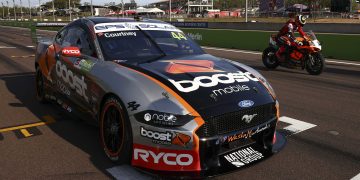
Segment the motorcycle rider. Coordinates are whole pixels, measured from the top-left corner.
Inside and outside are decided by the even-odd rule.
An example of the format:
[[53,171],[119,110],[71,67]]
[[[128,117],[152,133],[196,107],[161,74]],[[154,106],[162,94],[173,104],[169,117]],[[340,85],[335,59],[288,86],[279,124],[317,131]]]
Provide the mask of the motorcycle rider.
[[[302,28],[306,24],[306,20],[305,16],[301,15],[297,15],[299,16],[296,16],[295,20],[292,18],[286,22],[286,23],[279,31],[276,38],[277,42],[278,43],[280,47],[278,51],[276,53],[277,58],[281,61],[284,62],[284,61],[289,59],[290,53],[292,49],[297,47],[299,45],[298,44],[295,40],[294,31],[298,31],[301,36],[307,40],[309,39],[304,32]],[[285,54],[285,57],[282,55]]]

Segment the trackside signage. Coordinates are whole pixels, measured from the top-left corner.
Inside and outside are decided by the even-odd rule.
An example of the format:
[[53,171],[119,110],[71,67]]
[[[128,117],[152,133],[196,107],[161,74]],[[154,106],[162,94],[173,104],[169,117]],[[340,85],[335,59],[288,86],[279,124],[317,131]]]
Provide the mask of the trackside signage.
[[200,164],[198,156],[194,151],[186,150],[176,150],[159,148],[155,148],[138,144],[133,144],[133,151],[132,166],[138,166],[143,167],[149,169],[167,171],[175,171],[179,170],[190,171],[196,171],[200,170]]

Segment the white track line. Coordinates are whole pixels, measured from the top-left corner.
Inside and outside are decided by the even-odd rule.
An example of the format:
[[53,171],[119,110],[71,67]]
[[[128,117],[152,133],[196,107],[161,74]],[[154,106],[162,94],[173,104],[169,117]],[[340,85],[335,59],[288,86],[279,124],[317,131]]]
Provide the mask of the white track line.
[[349,180],[360,180],[360,173],[358,174]]
[[[252,51],[240,50],[230,49],[222,48],[218,48],[212,47],[202,46],[203,49],[215,50],[229,52],[242,53],[258,55],[260,55],[263,53]],[[332,60],[326,60],[327,63],[340,64],[351,65],[360,66],[360,63],[355,63],[347,62]]]
[[318,126],[314,124],[313,124],[298,120],[289,117],[284,116],[280,117],[279,121],[286,122],[284,123],[292,124],[282,129],[284,129],[293,132],[293,134],[296,134],[309,129]]
[[251,54],[260,55],[263,53],[253,51],[239,50],[230,49],[220,48],[212,47],[202,46],[202,48],[206,49],[215,50],[222,51],[231,52],[242,53]]
[[149,176],[138,171],[132,167],[128,165],[124,165],[120,166],[116,166],[108,169],[107,170],[115,179],[128,180],[149,180],[153,179]]

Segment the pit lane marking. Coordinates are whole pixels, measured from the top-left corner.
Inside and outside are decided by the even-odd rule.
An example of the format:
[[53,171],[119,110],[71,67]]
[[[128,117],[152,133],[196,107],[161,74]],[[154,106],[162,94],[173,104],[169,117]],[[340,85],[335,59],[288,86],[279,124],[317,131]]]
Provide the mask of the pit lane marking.
[[34,134],[30,133],[27,129],[20,129],[20,131],[24,136],[25,137],[29,137],[33,135]]
[[316,127],[317,125],[309,123],[295,119],[289,117],[283,116],[281,117],[280,117],[279,121],[284,122],[290,124],[290,125],[283,128],[282,130],[284,130],[290,132],[289,136],[290,135],[296,134],[309,129]]
[[31,55],[17,56],[11,56],[11,58],[22,58],[35,57],[35,55],[33,54]]
[[[0,133],[11,131],[18,130],[29,128],[33,127],[42,126],[48,124],[50,124],[56,122],[54,118],[52,116],[46,115],[47,116],[43,116],[43,119],[46,121],[43,121],[35,123],[28,124],[16,126],[5,128],[0,129]],[[25,135],[24,132],[23,134]]]
[[349,180],[360,180],[360,173],[358,174]]
[[0,46],[0,49],[12,49],[17,47],[2,46]]

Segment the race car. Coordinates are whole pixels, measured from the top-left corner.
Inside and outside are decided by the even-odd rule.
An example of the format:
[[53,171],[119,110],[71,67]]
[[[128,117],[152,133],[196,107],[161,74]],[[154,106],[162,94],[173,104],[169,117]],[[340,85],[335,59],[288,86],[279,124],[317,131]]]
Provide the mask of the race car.
[[279,104],[273,89],[264,77],[252,68],[238,62],[213,56],[207,53],[182,31],[168,23],[156,20],[136,18],[114,18],[90,17],[73,21],[61,29],[52,41],[43,41],[38,44],[35,59],[37,99],[41,102],[54,102],[72,114],[99,126],[101,145],[109,159],[120,164],[128,164],[145,171],[166,176],[197,177],[210,176],[236,170],[260,161],[273,154],[277,136],[276,125],[279,118]]

